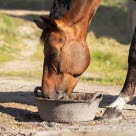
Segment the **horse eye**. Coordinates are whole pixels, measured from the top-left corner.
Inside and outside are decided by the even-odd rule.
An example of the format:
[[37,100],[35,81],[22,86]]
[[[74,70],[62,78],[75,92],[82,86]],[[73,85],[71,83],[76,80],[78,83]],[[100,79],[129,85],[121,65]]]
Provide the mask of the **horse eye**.
[[55,58],[56,56],[57,58],[58,52],[56,51],[52,51],[50,54],[51,59]]
[[54,53],[53,53],[50,55],[52,60],[54,58],[58,55]]
[[60,43],[64,43],[64,39],[63,38],[59,38],[58,42]]
[[51,36],[50,38],[49,36],[49,41],[52,42],[52,41],[56,41],[56,37],[55,36]]

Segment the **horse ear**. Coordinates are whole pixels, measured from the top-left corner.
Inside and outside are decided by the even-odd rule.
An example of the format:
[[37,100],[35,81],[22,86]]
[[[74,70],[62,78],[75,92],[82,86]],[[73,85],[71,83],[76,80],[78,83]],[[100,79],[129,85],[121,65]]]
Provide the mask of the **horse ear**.
[[58,28],[56,22],[52,19],[48,17],[40,16],[40,17],[46,26],[51,28],[56,29]]
[[43,29],[47,27],[52,29],[55,30],[59,30],[58,26],[57,28],[57,23],[52,19],[48,17],[41,16],[39,17],[43,20],[42,21],[36,20],[34,20],[35,24],[41,29]]
[[44,22],[42,22],[38,20],[33,20],[37,26],[41,29],[44,29],[45,27],[45,26]]

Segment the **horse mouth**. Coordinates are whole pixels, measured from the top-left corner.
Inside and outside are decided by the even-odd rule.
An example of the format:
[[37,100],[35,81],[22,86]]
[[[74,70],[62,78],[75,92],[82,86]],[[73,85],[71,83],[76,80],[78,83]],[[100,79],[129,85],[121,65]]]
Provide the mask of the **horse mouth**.
[[41,86],[37,86],[34,90],[34,96],[37,97],[43,98],[51,100],[68,100],[68,96],[65,92],[59,91],[57,91],[55,95],[52,97],[48,96],[44,96],[43,94],[42,87]]

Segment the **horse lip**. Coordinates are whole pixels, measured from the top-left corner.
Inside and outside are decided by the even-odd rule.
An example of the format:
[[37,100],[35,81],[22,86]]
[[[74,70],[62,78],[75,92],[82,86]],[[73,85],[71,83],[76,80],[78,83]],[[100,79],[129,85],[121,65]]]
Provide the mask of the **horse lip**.
[[55,97],[57,97],[57,100],[63,99],[64,98],[64,94],[60,93],[62,94],[59,94]]

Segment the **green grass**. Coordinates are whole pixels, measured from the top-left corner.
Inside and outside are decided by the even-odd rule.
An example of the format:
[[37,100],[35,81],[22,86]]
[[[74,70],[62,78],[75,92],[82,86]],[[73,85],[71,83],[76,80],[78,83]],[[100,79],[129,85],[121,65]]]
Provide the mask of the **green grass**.
[[42,75],[42,74],[41,70],[42,72],[41,68],[40,70],[36,70],[35,72],[35,70],[27,71],[7,71],[9,72],[3,71],[5,72],[0,72],[1,77],[6,77],[4,76],[13,77],[21,77],[21,78],[34,80],[37,79],[41,79]]
[[111,0],[102,0],[102,5],[111,6],[122,7],[120,8],[125,7],[126,9],[126,5],[128,1],[129,0],[113,0],[115,1]]
[[[4,14],[0,14],[0,63],[13,60],[13,59],[17,59],[20,52],[25,46],[23,42],[26,38],[30,38],[34,36],[39,36],[39,32],[36,28],[34,24],[28,21],[14,17],[9,16]],[[21,28],[20,27],[22,26],[29,26],[35,29],[35,33],[32,35],[22,34]]]
[[[89,76],[84,75],[81,77],[81,81],[94,83],[98,84],[111,85],[122,85],[124,82],[126,75],[128,65],[127,63],[129,47],[128,45],[125,45],[118,42],[114,39],[110,39],[105,37],[97,38],[96,37],[91,31],[88,35],[87,40],[89,46],[91,57],[91,61],[90,65],[87,70],[87,72],[88,72],[95,76],[93,76],[87,75]],[[39,48],[32,58],[30,59],[33,61],[43,61],[43,47],[41,46],[39,46]],[[43,71],[38,71],[41,72]]]
[[18,26],[24,23],[23,22],[22,20],[7,16],[3,14],[0,14],[0,42],[1,40],[0,45],[0,62],[3,62],[8,61],[14,58],[14,54],[16,54],[21,50],[17,47],[16,47],[17,45],[15,44],[17,40],[16,38],[18,37],[18,33],[15,32],[17,31],[15,31]]
[[91,59],[91,63],[87,71],[97,75],[97,77],[93,76],[95,77],[83,76],[81,79],[84,81],[88,81],[98,83],[107,84],[122,85],[124,82],[128,65],[127,63],[129,46],[126,46],[119,43],[115,40],[113,39],[109,39],[104,37],[97,39],[93,33],[89,33],[88,36],[88,42],[90,50],[92,61]]
[[42,61],[44,58],[43,50],[43,46],[41,45],[39,45],[37,50],[34,54],[33,56],[32,54],[31,60],[34,61],[40,61],[38,60]]
[[113,0],[115,1],[109,0],[103,0],[100,7],[95,15],[90,27],[88,37],[87,39],[89,46],[92,60],[90,65],[87,71],[97,75],[96,77],[84,76],[80,80],[101,84],[123,85],[125,79],[128,65],[127,63],[129,46],[132,38],[132,36],[129,31],[128,28],[127,6],[127,0]]
[[[103,0],[101,5],[91,24],[88,35],[87,40],[89,46],[91,57],[91,61],[90,65],[86,71],[92,74],[83,75],[81,78],[81,81],[99,84],[110,85],[122,85],[124,82],[126,76],[128,64],[127,63],[128,53],[129,47],[132,37],[129,37],[129,32],[127,28],[127,0]],[[32,23],[16,18],[3,15],[0,15],[0,40],[2,39],[3,43],[0,46],[0,62],[3,62],[9,60],[15,59],[15,55],[24,47],[20,44],[22,39],[27,37],[23,37],[15,31],[17,27],[24,24],[28,24],[33,26]],[[4,72],[0,73],[0,75],[7,76],[16,76],[35,79],[41,78],[42,70],[40,69],[21,71],[14,71]],[[37,52],[29,59],[32,61],[38,61],[43,62],[43,47],[39,45]],[[38,29],[34,25],[34,29],[36,29],[36,34],[39,38],[39,33]],[[19,48],[15,45],[19,44]]]

